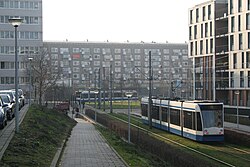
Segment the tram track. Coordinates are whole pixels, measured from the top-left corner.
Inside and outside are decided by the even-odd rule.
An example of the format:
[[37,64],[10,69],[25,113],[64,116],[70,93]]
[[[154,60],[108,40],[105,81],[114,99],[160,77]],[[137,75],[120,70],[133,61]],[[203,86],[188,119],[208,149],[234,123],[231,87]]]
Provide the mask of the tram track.
[[[216,156],[207,153],[203,151],[194,148],[184,144],[180,142],[175,141],[167,137],[163,136],[141,127],[132,123],[131,122],[131,126],[133,126],[154,136],[162,139],[163,140],[170,142],[176,145],[191,151],[203,156],[218,163],[222,165],[229,166],[231,167],[238,166],[238,163],[237,165],[232,163],[232,161],[230,162],[227,161],[222,158],[218,158],[218,156],[214,157]],[[213,149],[219,152],[224,156],[227,155],[229,158],[229,154],[232,157],[239,159],[246,162],[250,162],[250,159],[245,157],[234,154],[232,153],[235,151],[237,151],[241,153],[249,155],[249,152],[239,148],[233,147],[229,145],[225,144],[226,145],[222,148],[232,149],[230,150],[224,151],[224,150],[214,146],[206,145],[201,145],[204,147],[210,147],[211,151]],[[112,116],[112,117],[121,121],[125,123],[129,123],[128,122],[118,117],[114,116]],[[232,154],[229,153],[231,152]]]

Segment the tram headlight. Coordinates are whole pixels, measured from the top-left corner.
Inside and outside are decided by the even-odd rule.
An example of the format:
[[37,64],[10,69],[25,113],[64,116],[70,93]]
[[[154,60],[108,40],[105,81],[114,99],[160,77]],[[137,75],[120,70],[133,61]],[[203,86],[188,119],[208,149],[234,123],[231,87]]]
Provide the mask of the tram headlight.
[[210,133],[205,129],[203,132],[204,135],[208,135]]

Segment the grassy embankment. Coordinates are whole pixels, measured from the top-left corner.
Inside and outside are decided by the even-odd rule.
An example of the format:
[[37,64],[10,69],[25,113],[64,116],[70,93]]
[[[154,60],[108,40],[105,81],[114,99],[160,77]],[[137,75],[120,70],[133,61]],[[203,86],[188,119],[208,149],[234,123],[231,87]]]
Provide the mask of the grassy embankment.
[[76,122],[64,114],[50,109],[42,108],[38,106],[32,106],[27,113],[20,127],[20,132],[17,134],[15,134],[3,156],[0,166],[50,166],[50,165],[57,150],[62,144],[63,140],[67,139],[70,133]]
[[141,149],[135,145],[131,144],[129,144],[110,131],[102,127],[98,126],[95,127],[98,129],[108,142],[118,153],[126,162],[130,167],[154,167],[158,166],[165,167],[171,166],[170,164],[160,159],[156,156],[149,153]]

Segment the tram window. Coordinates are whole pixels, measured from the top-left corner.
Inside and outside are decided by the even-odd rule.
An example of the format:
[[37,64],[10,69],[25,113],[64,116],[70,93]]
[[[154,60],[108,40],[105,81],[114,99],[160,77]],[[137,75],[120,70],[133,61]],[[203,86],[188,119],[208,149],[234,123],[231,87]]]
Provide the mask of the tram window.
[[195,113],[193,111],[192,116],[192,121],[193,119],[192,129],[195,130],[196,130],[196,126],[195,128],[196,122]]
[[184,127],[187,128],[192,129],[193,126],[191,125],[193,124],[192,115],[193,113],[188,111],[184,111]]
[[146,116],[147,118],[148,114],[148,105],[144,104],[141,105],[142,116]]
[[170,123],[173,124],[180,126],[180,110],[170,109]]
[[167,118],[168,108],[164,108],[163,106],[162,111],[162,121],[167,122]]
[[216,120],[217,124],[217,127],[223,127],[223,122],[222,118],[223,120],[222,115],[222,110],[218,110],[217,113],[217,122]]
[[152,118],[155,119],[159,120],[159,106],[152,106]]
[[201,118],[200,113],[197,113],[197,131],[202,131],[202,129]]

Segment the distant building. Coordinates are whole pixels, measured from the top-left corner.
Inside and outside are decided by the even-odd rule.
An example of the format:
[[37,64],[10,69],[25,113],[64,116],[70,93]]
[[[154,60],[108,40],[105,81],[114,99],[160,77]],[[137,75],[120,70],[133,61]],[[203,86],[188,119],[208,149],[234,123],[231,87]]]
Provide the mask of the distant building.
[[23,89],[25,93],[28,89],[29,81],[27,70],[27,65],[28,57],[31,57],[38,53],[40,48],[43,46],[42,19],[42,0],[31,0],[27,1],[19,0],[0,0],[0,25],[1,29],[0,34],[0,89],[13,89],[15,81],[14,79],[15,73],[15,61],[14,57],[15,52],[14,47],[15,47],[14,32],[14,27],[9,23],[8,19],[14,17],[19,17],[23,19],[23,23],[18,27],[18,48],[19,70],[19,87]]
[[[108,89],[110,80],[110,75],[115,89],[132,89],[136,90],[143,95],[147,95],[148,82],[149,56],[149,51],[152,51],[153,84],[153,94],[156,95],[170,96],[171,89],[170,88],[171,82],[173,82],[173,88],[177,87],[175,92],[173,92],[175,96],[189,98],[191,97],[191,61],[188,59],[187,44],[155,43],[130,43],[128,42],[124,43],[102,42],[104,43],[94,42],[44,42],[44,46],[47,50],[51,58],[51,62],[57,72],[61,75],[58,85],[72,86],[75,90],[84,89],[86,90],[98,87],[99,70],[100,68],[101,85],[102,89]],[[110,74],[110,68],[112,68],[112,77]]]
[[239,98],[239,106],[250,106],[250,1],[238,0],[212,0],[195,6],[189,10],[189,56],[193,58],[194,98],[212,99],[221,101],[228,105],[237,105],[237,98]]

